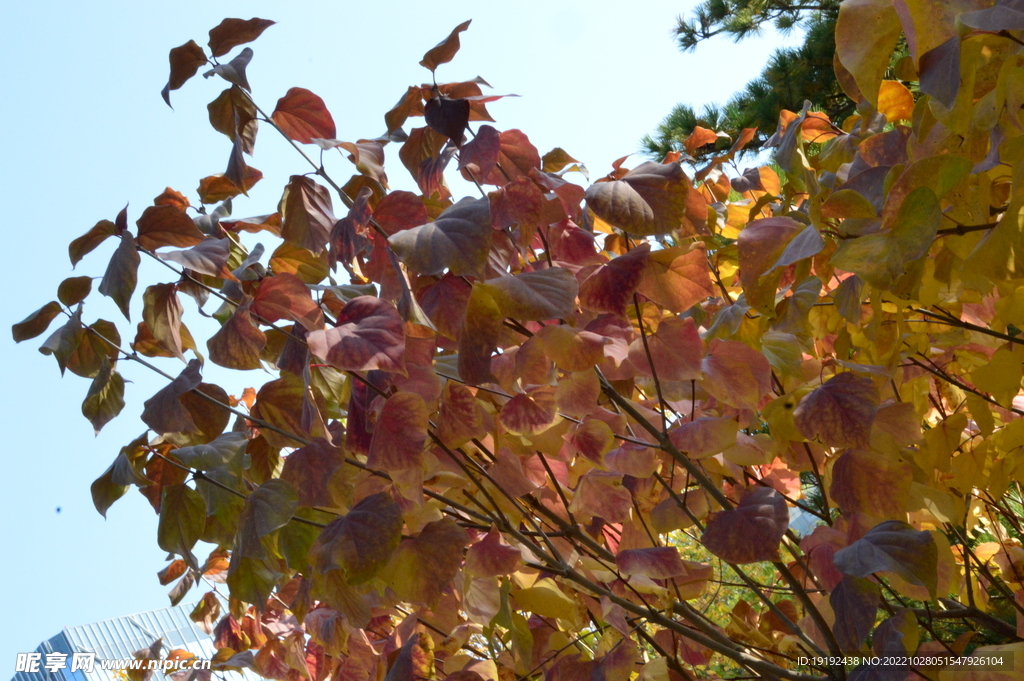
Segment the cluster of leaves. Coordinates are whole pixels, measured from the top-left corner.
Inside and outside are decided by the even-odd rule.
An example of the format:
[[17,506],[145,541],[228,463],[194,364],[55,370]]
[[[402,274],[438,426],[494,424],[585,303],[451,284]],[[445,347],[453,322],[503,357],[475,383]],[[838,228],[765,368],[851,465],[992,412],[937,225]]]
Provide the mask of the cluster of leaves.
[[[165,375],[169,383],[142,404],[147,433],[126,445],[91,489],[100,513],[136,486],[159,514],[157,541],[174,558],[159,575],[176,603],[201,581],[213,586],[192,614],[216,636],[216,670],[251,668],[270,679],[509,681],[516,678],[670,681],[736,673],[799,681],[847,678],[843,664],[798,665],[798,658],[856,653],[939,655],[1023,651],[1024,587],[1020,479],[1024,473],[1022,380],[1024,152],[1024,16],[1015,0],[934,3],[846,0],[836,21],[837,77],[859,113],[835,124],[821,113],[784,111],[772,140],[782,177],[766,165],[729,178],[724,167],[754,136],[744,129],[721,154],[687,172],[676,158],[613,169],[586,188],[565,178],[577,162],[559,148],[542,156],[522,131],[494,128],[480,80],[411,86],[385,116],[386,136],[344,143],[322,99],[295,87],[266,115],[251,94],[245,73],[251,47],[224,63],[216,59],[255,39],[271,21],[228,19],[210,32],[209,55],[193,41],[171,51],[166,98],[205,65],[230,85],[209,106],[211,124],[232,141],[227,170],[200,181],[198,206],[169,188],[130,226],[125,210],[70,244],[72,264],[113,236],[117,243],[98,287],[129,319],[142,256],[161,262],[175,277],[146,287],[132,343],[110,321],[82,319],[93,279],[69,277],[52,301],[13,328],[16,341],[42,335],[59,314],[67,319],[41,346],[65,370],[92,380],[82,410],[98,431],[125,406],[121,365],[129,361]],[[290,177],[275,213],[232,218],[230,201],[262,177],[247,162],[261,123],[292,142],[314,170]],[[229,369],[267,369],[275,378],[236,397],[203,377],[208,362]],[[882,77],[901,34],[909,46],[922,95]],[[183,293],[220,324],[203,349],[183,322]],[[299,145],[341,150],[356,171],[343,185]],[[861,665],[849,679],[936,677],[936,668]],[[392,146],[420,192],[389,190],[384,150]],[[424,55],[430,73],[453,59],[468,21]],[[1018,673],[955,666],[948,679],[1011,679]],[[452,201],[446,171],[476,184],[482,196]],[[708,608],[722,589],[733,595],[724,614]],[[801,537],[790,527],[793,516],[814,521]],[[204,561],[194,554],[199,541],[215,547]]]

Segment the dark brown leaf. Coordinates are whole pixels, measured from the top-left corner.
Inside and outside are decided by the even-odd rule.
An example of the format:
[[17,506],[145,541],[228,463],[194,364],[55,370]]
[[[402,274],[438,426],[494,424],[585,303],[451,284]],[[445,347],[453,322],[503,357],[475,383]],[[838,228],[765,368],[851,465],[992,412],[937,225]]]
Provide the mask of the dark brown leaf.
[[158,434],[196,431],[196,426],[191,415],[181,402],[181,397],[201,383],[200,369],[201,365],[199,359],[193,359],[178,377],[144,403],[144,409],[141,418],[148,427]]
[[178,47],[171,49],[169,54],[170,70],[169,81],[161,93],[165,101],[170,107],[169,91],[178,89],[188,80],[195,75],[199,68],[207,63],[206,55],[194,40],[190,41]]
[[333,213],[333,205],[327,189],[305,176],[294,175],[290,179],[280,203],[279,210],[283,217],[281,236],[285,241],[316,254],[320,253],[328,242],[330,232],[337,220]]
[[267,342],[266,335],[254,325],[249,310],[251,299],[236,308],[233,314],[207,342],[211,362],[230,369],[246,370],[263,368],[259,357]]
[[206,237],[196,226],[192,219],[182,210],[173,206],[165,205],[148,207],[137,222],[138,230],[138,235],[137,239],[139,246],[151,251],[167,246],[172,246],[182,248],[191,247],[201,242]]
[[14,342],[19,342],[36,337],[46,331],[53,319],[60,313],[62,308],[58,302],[51,301],[31,314],[20,322],[12,325],[12,334]]
[[82,236],[77,238],[70,243],[69,248],[69,255],[72,265],[75,266],[85,255],[93,250],[107,238],[119,233],[114,223],[108,220],[101,220]]
[[226,18],[216,27],[209,31],[209,46],[214,57],[218,57],[228,53],[234,47],[255,40],[269,27],[274,25],[274,21],[257,18],[246,20],[234,18]]
[[428,126],[449,139],[457,146],[461,146],[469,120],[470,110],[469,100],[461,99],[451,99],[441,96],[436,96],[427,101],[424,108],[424,115]]

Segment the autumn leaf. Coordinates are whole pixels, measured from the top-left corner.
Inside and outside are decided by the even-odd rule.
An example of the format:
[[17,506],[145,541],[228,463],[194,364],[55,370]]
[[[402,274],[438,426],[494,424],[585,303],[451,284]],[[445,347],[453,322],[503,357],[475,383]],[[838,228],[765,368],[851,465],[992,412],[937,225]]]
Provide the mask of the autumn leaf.
[[290,139],[307,144],[312,143],[313,138],[333,139],[337,135],[334,121],[321,98],[308,90],[301,88],[293,87],[279,100],[271,117],[281,131]]
[[255,18],[248,20],[244,20],[233,18],[229,18],[224,20],[209,32],[209,46],[214,57],[222,56],[238,45],[253,41],[275,22],[263,19]]
[[449,35],[442,41],[426,52],[423,58],[420,62],[421,65],[433,71],[440,65],[451,61],[454,56],[460,48],[460,43],[459,34],[468,29],[472,20],[468,20],[455,27]]
[[789,526],[789,512],[784,498],[773,489],[755,486],[750,488],[736,507],[712,515],[707,522],[700,540],[713,554],[730,563],[745,564],[761,561],[779,561],[779,543]]
[[364,498],[347,513],[328,524],[317,539],[313,549],[319,569],[324,572],[339,568],[344,569],[349,584],[361,584],[376,575],[387,563],[400,543],[403,522],[400,507],[385,493],[378,493]]
[[466,198],[443,212],[436,220],[417,227],[399,232],[389,237],[388,242],[401,261],[424,276],[442,274],[446,269],[457,275],[482,277],[491,243],[491,234],[489,205],[486,199],[477,200]]
[[804,397],[794,412],[794,418],[802,433],[809,438],[819,437],[825,445],[836,447],[868,446],[878,401],[878,393],[872,379],[857,376],[854,372],[844,372],[835,375],[821,386]]
[[307,342],[312,353],[341,370],[359,371],[379,369],[404,373],[405,334],[402,320],[394,306],[383,300],[368,296],[359,296],[348,302],[338,313],[334,328],[312,331],[307,336]]

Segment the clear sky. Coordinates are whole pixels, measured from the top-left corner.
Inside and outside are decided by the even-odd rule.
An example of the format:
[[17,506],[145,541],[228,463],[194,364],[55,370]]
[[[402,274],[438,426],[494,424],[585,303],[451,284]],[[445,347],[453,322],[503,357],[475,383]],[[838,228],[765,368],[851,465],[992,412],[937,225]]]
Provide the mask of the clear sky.
[[[120,366],[128,381],[125,410],[96,437],[79,410],[89,382],[70,373],[62,380],[54,360],[35,351],[45,336],[14,346],[9,326],[55,297],[57,284],[67,276],[101,276],[114,245],[108,241],[71,271],[66,244],[128,203],[130,225],[167,185],[194,197],[199,179],[225,168],[231,143],[209,127],[206,106],[226,85],[197,77],[172,94],[173,112],[158,94],[167,80],[167,51],[192,38],[205,47],[207,31],[225,17],[260,17],[279,21],[258,40],[248,74],[255,98],[267,111],[293,85],[319,93],[333,113],[341,140],[375,137],[384,131],[383,116],[409,85],[429,81],[429,73],[417,64],[424,52],[464,19],[474,19],[455,61],[439,68],[439,81],[484,77],[498,92],[522,95],[488,105],[499,129],[521,128],[542,153],[560,145],[600,177],[615,159],[638,150],[639,142],[679,101],[695,105],[724,100],[763,68],[767,55],[782,40],[775,35],[738,44],[716,39],[693,54],[679,54],[670,33],[677,15],[687,12],[694,2],[567,0],[519,0],[509,3],[453,2],[194,2],[2,2],[0,10],[0,196],[4,210],[0,327],[0,430],[3,440],[3,481],[0,485],[0,577],[5,614],[0,620],[0,679],[14,674],[15,653],[29,651],[64,627],[167,606],[166,590],[156,580],[166,558],[156,545],[157,516],[135,489],[110,508],[106,522],[93,508],[88,485],[110,465],[119,449],[142,432],[141,403],[163,386],[138,366]],[[269,128],[262,129],[251,163],[266,175],[247,200],[235,202],[237,216],[272,213],[288,175],[309,171],[300,157]],[[114,306],[94,292],[85,308],[85,320],[110,319],[130,341],[141,314],[141,289],[167,275],[144,263],[130,326]],[[211,375],[231,394],[269,380],[265,373],[248,376]],[[394,146],[386,148],[392,187],[410,186]],[[201,329],[193,302],[185,299],[185,323]],[[348,162],[338,158],[331,166],[335,175],[347,178]],[[168,373],[181,371],[175,360],[162,360]]]

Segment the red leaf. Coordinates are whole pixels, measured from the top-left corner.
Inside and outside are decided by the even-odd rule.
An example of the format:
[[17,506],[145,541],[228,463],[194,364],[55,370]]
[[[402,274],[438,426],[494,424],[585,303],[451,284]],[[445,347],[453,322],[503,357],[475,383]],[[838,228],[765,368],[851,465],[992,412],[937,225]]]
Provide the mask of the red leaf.
[[335,477],[344,477],[343,467],[345,463],[344,453],[340,448],[331,445],[321,438],[317,438],[312,443],[294,451],[286,457],[280,479],[291,484],[298,492],[298,502],[300,506],[332,508],[338,506],[341,501],[334,495],[332,482]]
[[248,20],[243,20],[235,18],[227,18],[209,32],[209,46],[214,57],[218,57],[228,53],[234,47],[254,40],[260,36],[262,32],[275,23],[269,20],[255,18]]
[[510,432],[528,435],[537,433],[545,430],[555,422],[556,410],[554,398],[554,388],[550,386],[536,386],[528,389],[526,393],[517,394],[502,407],[499,418],[501,422]]
[[531,169],[542,167],[539,152],[524,133],[517,129],[511,129],[500,133],[499,140],[499,152],[497,166],[484,178],[477,178],[481,183],[503,186],[508,182],[522,176],[528,177]]
[[398,190],[391,192],[373,208],[373,218],[388,236],[404,230],[410,229],[428,223],[429,217],[426,208],[419,196],[411,192]]
[[482,125],[478,130],[475,137],[467,143],[463,145],[459,153],[459,168],[466,180],[471,181],[475,177],[478,181],[482,181],[492,173],[499,158],[501,140],[499,131],[490,125]]
[[438,424],[436,433],[439,440],[449,447],[458,447],[473,438],[483,437],[487,432],[483,425],[483,410],[472,391],[467,387],[454,381],[448,381],[443,390],[437,422]]
[[676,547],[656,547],[652,548],[625,550],[621,551],[615,556],[616,565],[621,573],[626,576],[640,575],[654,579],[668,579],[689,574]]
[[870,378],[859,376],[852,372],[843,372],[832,377],[821,386],[805,396],[794,412],[794,420],[803,435],[811,440],[816,437],[829,447],[868,447],[879,398],[877,389]]
[[710,271],[704,246],[698,242],[692,246],[682,246],[657,250],[650,253],[637,290],[647,298],[673,312],[682,313],[702,300],[716,294],[710,276]]
[[295,274],[281,273],[271,277],[265,277],[257,287],[252,306],[253,312],[267,322],[275,322],[285,319],[295,320],[309,330],[322,328],[324,320],[322,311],[313,299],[307,286]]
[[263,368],[259,356],[267,343],[267,336],[254,325],[249,312],[251,299],[237,308],[220,329],[208,340],[207,345],[211,361],[220,366],[231,369],[247,370]]
[[580,286],[579,295],[581,307],[596,312],[606,312],[625,317],[627,304],[632,303],[632,296],[639,285],[650,254],[650,244],[642,243],[627,253],[616,258],[594,271]]
[[599,517],[609,523],[624,523],[628,518],[633,506],[633,500],[629,490],[622,486],[622,475],[598,470],[593,470],[581,477],[570,505],[570,511],[587,517]]
[[[646,351],[642,338],[634,340],[630,346],[629,353],[629,360],[639,372],[648,376],[653,376],[652,367],[659,380],[668,381],[686,381],[698,379],[702,374],[703,344],[696,326],[692,318],[681,319],[672,318],[661,322],[653,335],[648,335]],[[648,351],[652,361],[648,362]]]
[[699,460],[715,455],[735,445],[738,428],[738,422],[732,418],[701,417],[693,421],[688,422],[670,431],[669,435],[672,442],[680,451],[686,454],[691,458]]
[[741,409],[756,409],[761,397],[771,391],[771,368],[765,356],[739,341],[714,339],[709,346],[708,356],[703,360],[703,370],[705,374],[703,385],[707,391],[722,402]]
[[354,371],[377,369],[405,374],[404,360],[405,340],[403,321],[394,306],[388,302],[372,296],[360,296],[351,300],[339,313],[335,327],[331,329],[312,331],[306,337],[311,352],[339,369]]
[[845,452],[835,461],[829,493],[844,514],[863,513],[878,519],[900,519],[905,518],[913,481],[913,468],[911,463],[902,457],[865,450],[852,449]]
[[465,570],[478,577],[492,577],[510,574],[515,570],[521,559],[521,553],[519,549],[502,543],[501,535],[493,525],[483,539],[470,547],[466,554]]
[[334,120],[320,97],[306,89],[293,87],[279,100],[271,117],[277,125],[288,138],[306,144],[312,143],[312,138],[334,139],[337,135]]
[[429,414],[425,401],[418,394],[409,392],[399,392],[387,399],[376,424],[370,445],[367,465],[376,469],[389,471],[421,468],[423,459],[422,454],[427,438],[427,429],[429,425]]
[[789,514],[785,499],[773,489],[762,487],[751,487],[745,494],[739,505],[732,509],[713,514],[707,522],[701,541],[713,554],[730,563],[745,564],[761,561],[779,561],[778,546],[789,525]]

